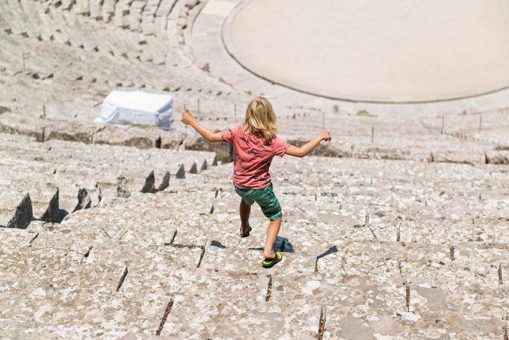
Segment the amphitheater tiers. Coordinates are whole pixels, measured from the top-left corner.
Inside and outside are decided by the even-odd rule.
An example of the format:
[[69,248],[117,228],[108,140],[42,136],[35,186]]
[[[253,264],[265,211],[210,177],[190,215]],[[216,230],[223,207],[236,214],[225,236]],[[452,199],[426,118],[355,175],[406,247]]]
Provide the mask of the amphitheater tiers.
[[[479,97],[471,108],[460,105],[409,106],[401,109],[320,99],[289,90],[256,77],[225,57],[219,28],[239,1],[156,0],[0,0],[0,334],[3,338],[168,338],[475,339],[507,339],[509,316],[509,171],[509,107]],[[282,264],[264,271],[260,264],[266,221],[260,211],[253,209],[251,237],[238,238],[238,198],[231,188],[230,150],[226,144],[210,144],[175,119],[171,132],[145,126],[115,126],[95,123],[101,101],[113,89],[169,93],[174,97],[176,114],[187,107],[207,126],[217,131],[241,124],[244,106],[252,95],[270,95],[278,111],[279,136],[298,146],[323,128],[331,131],[334,140],[319,147],[311,157],[275,159],[271,171],[275,189],[284,209],[283,227],[275,247],[285,255]]]

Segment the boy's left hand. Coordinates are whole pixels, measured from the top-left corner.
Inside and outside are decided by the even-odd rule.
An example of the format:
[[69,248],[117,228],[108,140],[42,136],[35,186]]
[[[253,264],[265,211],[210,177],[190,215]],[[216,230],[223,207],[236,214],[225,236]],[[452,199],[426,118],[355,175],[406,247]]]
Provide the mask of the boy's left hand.
[[194,119],[193,115],[192,114],[189,110],[185,110],[182,114],[182,116],[181,121],[185,124],[187,125],[191,123]]

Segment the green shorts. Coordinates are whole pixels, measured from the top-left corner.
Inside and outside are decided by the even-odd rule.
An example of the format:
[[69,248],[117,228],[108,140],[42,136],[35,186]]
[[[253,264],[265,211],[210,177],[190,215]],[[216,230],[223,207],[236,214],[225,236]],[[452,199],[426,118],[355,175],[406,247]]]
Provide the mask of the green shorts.
[[282,215],[282,211],[279,203],[273,191],[272,183],[263,189],[240,189],[235,186],[235,191],[238,195],[242,197],[244,203],[250,206],[255,202],[260,206],[264,215],[268,218],[273,221],[278,220]]

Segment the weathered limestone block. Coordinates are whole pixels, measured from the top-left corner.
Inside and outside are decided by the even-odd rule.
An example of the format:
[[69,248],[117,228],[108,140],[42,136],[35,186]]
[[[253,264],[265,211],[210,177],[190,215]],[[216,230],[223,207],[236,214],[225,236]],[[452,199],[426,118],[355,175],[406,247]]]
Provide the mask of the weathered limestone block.
[[44,140],[60,140],[73,141],[87,143],[87,144],[92,143],[94,133],[100,127],[94,124],[89,124],[73,121],[67,121],[47,120],[45,131],[45,135]]
[[168,170],[164,175],[162,180],[160,184],[157,189],[157,191],[162,191],[166,189],[169,185],[170,179],[170,173]]
[[185,177],[185,170],[183,164],[181,164],[176,174],[176,178],[179,179],[184,179]]
[[184,142],[186,150],[195,150],[215,152],[219,159],[224,159],[228,160],[231,159],[231,145],[223,142],[221,143],[209,143],[205,138],[201,137],[191,137],[187,138]]
[[431,160],[433,162],[453,163],[474,164],[483,164],[486,162],[485,158],[485,154],[481,152],[476,152],[472,150],[468,151],[462,151],[457,150],[453,151],[437,151],[432,153]]
[[14,134],[19,134],[34,137],[39,133],[46,124],[44,120],[36,117],[25,117],[19,114],[12,112],[6,112],[0,116],[0,132]]
[[90,208],[92,203],[90,195],[87,189],[83,188],[80,188],[78,192],[78,197],[77,195],[78,202],[76,206],[73,210],[73,212],[84,209],[88,209]]
[[486,152],[485,156],[486,160],[486,163],[491,164],[509,164],[509,151],[502,150],[498,151],[496,150],[491,151],[491,150]]
[[187,137],[187,134],[182,132],[173,131],[171,132],[164,132],[161,136],[161,148],[166,149],[176,149],[179,147],[178,146],[182,145],[184,141]]
[[153,193],[155,188],[155,178],[154,171],[152,170],[145,180],[144,186],[142,187],[141,192],[144,193]]
[[351,157],[365,159],[378,159],[399,160],[403,160],[408,158],[407,153],[403,150],[396,148],[386,147],[382,147],[378,146],[374,147],[358,146],[350,152],[345,151],[345,157]]
[[33,219],[33,211],[31,199],[28,192],[22,199],[16,208],[14,215],[8,222],[5,227],[10,228],[16,228],[25,229],[30,223]]
[[160,129],[152,127],[132,126],[123,126],[107,125],[95,134],[92,141],[97,144],[103,144],[118,145],[131,146],[143,149],[153,148],[157,140],[160,136]]
[[59,190],[58,187],[56,191],[50,200],[48,206],[46,210],[41,217],[41,220],[47,222],[57,223],[61,222],[62,218],[60,213],[59,200]]

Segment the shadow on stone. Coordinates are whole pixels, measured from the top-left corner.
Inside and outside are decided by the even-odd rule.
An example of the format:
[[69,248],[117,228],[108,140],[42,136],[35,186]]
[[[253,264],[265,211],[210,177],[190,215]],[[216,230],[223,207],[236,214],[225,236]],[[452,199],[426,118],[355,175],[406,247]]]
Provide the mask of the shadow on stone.
[[317,260],[319,260],[319,259],[334,253],[338,252],[338,250],[337,246],[333,246],[328,249],[328,250],[321,254],[317,256]]
[[[274,247],[275,251],[289,253],[293,253],[295,252],[294,248],[292,244],[288,239],[284,237],[278,236],[276,240],[275,245]],[[251,247],[247,249],[249,250],[258,251],[262,251],[265,249],[262,247]]]
[[213,239],[210,243],[210,246],[216,247],[222,249],[226,249],[226,247],[218,241],[214,240]]
[[293,253],[294,253],[294,248],[292,244],[288,239],[284,237],[278,236],[276,240],[275,249],[280,252]]

